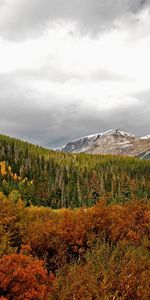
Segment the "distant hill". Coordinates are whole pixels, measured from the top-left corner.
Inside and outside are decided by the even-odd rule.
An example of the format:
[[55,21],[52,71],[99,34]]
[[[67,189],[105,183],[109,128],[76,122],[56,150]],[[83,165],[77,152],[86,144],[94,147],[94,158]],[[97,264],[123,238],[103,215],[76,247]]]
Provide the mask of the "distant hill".
[[77,153],[81,153],[102,154],[106,154],[131,156],[135,157],[138,156],[141,158],[149,159],[150,145],[150,135],[143,137],[138,137],[134,135],[119,129],[111,129],[111,130],[104,132],[86,136],[70,142],[66,145],[58,150],[64,152]]

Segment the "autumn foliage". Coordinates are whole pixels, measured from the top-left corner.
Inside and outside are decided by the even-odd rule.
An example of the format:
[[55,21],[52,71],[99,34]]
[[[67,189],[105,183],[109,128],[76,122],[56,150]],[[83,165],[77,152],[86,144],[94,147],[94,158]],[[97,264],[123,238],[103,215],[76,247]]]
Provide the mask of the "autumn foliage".
[[12,299],[21,300],[25,299],[40,300],[96,300],[100,299],[104,300],[108,299],[113,300],[146,300],[150,299],[150,290],[148,278],[150,278],[150,258],[149,254],[150,244],[150,206],[149,201],[133,199],[129,202],[125,204],[118,204],[108,205],[107,199],[103,197],[96,205],[90,208],[68,209],[53,210],[49,208],[39,207],[26,207],[20,198],[18,194],[14,191],[8,198],[1,193],[0,198],[0,292],[1,300]]
[[33,258],[29,256],[29,257],[22,254],[12,254],[4,256],[0,259],[0,294],[7,299],[18,299],[18,300],[22,299],[26,300],[35,299],[44,300],[48,299],[48,297],[52,290],[52,286],[54,279],[53,275],[48,275],[47,271],[44,267],[43,262]]

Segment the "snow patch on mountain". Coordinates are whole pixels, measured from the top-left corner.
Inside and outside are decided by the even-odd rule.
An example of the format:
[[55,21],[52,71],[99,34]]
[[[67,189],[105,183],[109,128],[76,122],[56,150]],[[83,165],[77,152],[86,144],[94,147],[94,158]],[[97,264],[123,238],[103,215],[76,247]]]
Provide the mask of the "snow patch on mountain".
[[150,139],[150,135],[147,135],[142,137],[140,138],[144,140]]

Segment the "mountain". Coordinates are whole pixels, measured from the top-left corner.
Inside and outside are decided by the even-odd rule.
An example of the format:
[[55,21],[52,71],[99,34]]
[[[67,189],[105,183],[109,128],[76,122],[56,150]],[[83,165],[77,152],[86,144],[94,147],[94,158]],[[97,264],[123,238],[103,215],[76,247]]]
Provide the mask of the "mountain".
[[139,137],[125,131],[123,131],[119,129],[112,129],[105,132],[95,134],[86,136],[67,143],[67,145],[59,149],[59,151],[63,152],[82,153],[80,152],[95,154],[104,154],[121,155],[134,156],[138,156],[141,158],[149,158],[150,146],[150,135],[145,136],[143,137]]

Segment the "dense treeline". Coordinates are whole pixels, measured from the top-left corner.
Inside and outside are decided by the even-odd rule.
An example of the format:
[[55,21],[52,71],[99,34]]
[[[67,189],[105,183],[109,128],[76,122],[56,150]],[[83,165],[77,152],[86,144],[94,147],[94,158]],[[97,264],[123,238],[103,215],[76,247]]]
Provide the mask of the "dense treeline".
[[83,300],[115,300],[146,300],[150,299],[150,288],[149,284],[150,272],[150,206],[149,202],[145,200],[131,199],[131,201],[123,204],[107,204],[107,199],[103,198],[98,201],[97,204],[90,208],[68,209],[53,210],[49,208],[39,207],[25,207],[24,202],[19,198],[17,199],[15,193],[11,193],[8,198],[1,193],[0,196],[0,299],[11,300]]
[[27,206],[32,205],[39,205],[49,206],[53,208],[70,207],[90,206],[96,203],[102,195],[107,195],[108,203],[124,203],[133,197],[150,199],[150,161],[146,161],[133,158],[109,156],[80,154],[76,155],[55,152],[15,139],[0,135],[0,189],[7,197],[15,188],[20,193],[22,198]]

